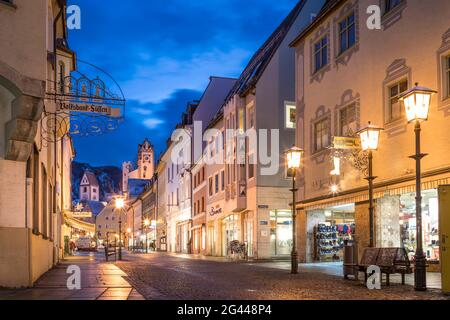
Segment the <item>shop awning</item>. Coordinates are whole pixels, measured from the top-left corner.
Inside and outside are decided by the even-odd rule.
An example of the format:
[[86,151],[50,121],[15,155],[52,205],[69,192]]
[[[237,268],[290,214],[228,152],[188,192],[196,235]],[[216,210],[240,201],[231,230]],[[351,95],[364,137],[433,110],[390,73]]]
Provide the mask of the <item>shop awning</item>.
[[[323,199],[307,200],[298,204],[297,208],[309,211],[316,210],[326,209],[330,207],[339,206],[354,203],[360,203],[369,201],[368,189],[364,188],[366,190],[355,190],[355,192],[348,192],[344,195],[338,195],[334,197],[324,197]],[[394,184],[384,183],[380,183],[378,187],[375,183],[374,199],[378,199],[387,196],[398,196],[410,193],[415,193],[416,191],[415,180],[412,180]],[[436,189],[442,185],[450,185],[450,177],[448,173],[440,175],[428,177],[424,177],[422,181],[422,191]]]
[[93,224],[83,221],[73,218],[67,217],[65,219],[66,224],[70,226],[71,227],[81,230],[87,233],[90,233],[94,234],[95,232],[95,224]]

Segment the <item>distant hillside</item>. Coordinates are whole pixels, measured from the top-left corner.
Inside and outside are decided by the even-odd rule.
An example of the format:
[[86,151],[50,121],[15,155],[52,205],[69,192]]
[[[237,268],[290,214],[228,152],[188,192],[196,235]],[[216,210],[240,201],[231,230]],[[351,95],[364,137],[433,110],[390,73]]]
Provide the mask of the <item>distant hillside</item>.
[[72,197],[74,201],[79,200],[79,185],[85,170],[89,170],[95,174],[99,182],[100,186],[100,201],[105,201],[105,194],[118,194],[121,189],[121,182],[122,172],[120,168],[112,166],[98,167],[93,167],[88,164],[84,163],[72,162]]

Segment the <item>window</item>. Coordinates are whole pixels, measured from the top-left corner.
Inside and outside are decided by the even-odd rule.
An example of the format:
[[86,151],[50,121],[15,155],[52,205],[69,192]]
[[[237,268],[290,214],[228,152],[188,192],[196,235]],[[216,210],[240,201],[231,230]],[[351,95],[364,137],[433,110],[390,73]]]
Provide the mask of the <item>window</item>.
[[446,98],[450,98],[450,56],[448,56],[447,58],[446,56],[445,66],[445,70],[446,94]]
[[244,125],[244,109],[239,109],[238,115],[239,127],[238,129],[242,132],[245,130]]
[[41,171],[42,175],[41,179],[42,187],[42,200],[41,198],[42,204],[42,217],[41,215],[42,221],[42,232],[41,232],[46,238],[48,235],[48,196],[47,192],[48,188],[47,183],[47,174],[44,165],[41,165]]
[[385,3],[385,13],[389,12],[390,11],[399,5],[403,0],[386,0]]
[[343,108],[339,111],[339,132],[340,136],[345,136],[343,137],[354,135],[357,131],[356,110],[356,106],[357,105],[353,104]]
[[101,229],[101,225],[98,225],[98,229]]
[[207,211],[205,209],[205,199],[203,196],[201,199],[201,211],[203,212]]
[[215,193],[218,193],[219,191],[219,176],[217,173],[215,176]]
[[338,52],[342,53],[356,44],[356,30],[355,19],[355,15],[354,11],[353,13],[344,19],[339,23],[339,40],[340,44],[339,45],[340,51]]
[[83,187],[83,192],[87,192],[87,187]]
[[63,62],[60,62],[59,65],[59,83],[60,93],[64,93],[65,91],[65,66]]
[[93,193],[97,193],[97,189],[95,188],[93,188]]
[[249,109],[248,107],[248,127],[250,128],[254,128],[255,124],[254,119],[254,107],[250,107]]
[[315,123],[314,128],[314,150],[316,151],[320,151],[328,147],[329,143],[329,130],[328,119],[324,119],[319,121]]
[[213,180],[211,176],[209,179],[209,196],[211,197],[213,194]]
[[221,191],[224,191],[225,189],[225,173],[222,169],[221,174]]
[[388,93],[389,93],[388,116],[388,122],[391,122],[400,119],[403,113],[403,107],[399,99],[403,93],[407,91],[408,87],[408,80],[403,80],[389,87]]
[[294,103],[286,103],[285,106],[285,127],[291,129],[295,129],[296,127],[296,107]]
[[253,155],[249,155],[248,160],[248,179],[250,179],[254,178],[255,174],[255,164],[254,157]]
[[314,72],[318,71],[328,64],[328,36],[325,36],[317,42],[315,43],[314,48]]
[[198,214],[197,213],[197,204],[198,203],[194,202],[194,215]]

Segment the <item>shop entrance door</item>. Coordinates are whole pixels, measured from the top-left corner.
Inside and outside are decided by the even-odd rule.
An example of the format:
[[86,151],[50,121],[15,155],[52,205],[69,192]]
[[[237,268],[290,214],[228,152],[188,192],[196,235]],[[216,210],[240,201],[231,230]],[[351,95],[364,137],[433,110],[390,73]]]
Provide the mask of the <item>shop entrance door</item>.
[[440,186],[438,191],[439,197],[439,222],[441,254],[442,285],[442,289],[443,293],[448,294],[450,293],[450,226],[450,185],[446,185],[444,186]]
[[223,256],[228,256],[228,248],[230,243],[235,240],[239,240],[238,237],[238,231],[237,227],[238,217],[237,215],[231,215],[223,220],[222,229],[223,240],[222,251]]

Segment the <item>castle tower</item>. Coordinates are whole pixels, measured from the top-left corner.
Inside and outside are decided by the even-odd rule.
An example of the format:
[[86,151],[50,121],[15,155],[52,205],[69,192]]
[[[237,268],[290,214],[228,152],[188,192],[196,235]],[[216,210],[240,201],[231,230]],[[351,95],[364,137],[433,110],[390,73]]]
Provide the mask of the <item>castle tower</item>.
[[154,148],[152,144],[146,138],[143,144],[139,145],[138,152],[138,173],[140,179],[152,179],[154,172]]

